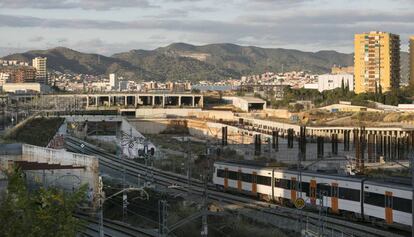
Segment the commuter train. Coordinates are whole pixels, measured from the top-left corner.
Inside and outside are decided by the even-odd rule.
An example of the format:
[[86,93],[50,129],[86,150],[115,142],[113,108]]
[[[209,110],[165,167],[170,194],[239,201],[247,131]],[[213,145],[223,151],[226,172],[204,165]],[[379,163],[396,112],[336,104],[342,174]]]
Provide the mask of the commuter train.
[[[214,164],[214,171],[213,182],[219,190],[232,191],[243,193],[260,197],[261,199],[278,202],[283,204],[292,203],[300,196],[304,199],[307,204],[314,205],[322,205],[329,208],[331,213],[340,214],[379,223],[401,227],[404,229],[411,225],[412,193],[412,188],[408,185],[391,183],[369,180],[364,178],[350,177],[303,171],[301,177],[301,189],[298,190],[299,180],[298,171],[245,163],[235,162],[216,161]],[[301,195],[297,191],[301,190]]]

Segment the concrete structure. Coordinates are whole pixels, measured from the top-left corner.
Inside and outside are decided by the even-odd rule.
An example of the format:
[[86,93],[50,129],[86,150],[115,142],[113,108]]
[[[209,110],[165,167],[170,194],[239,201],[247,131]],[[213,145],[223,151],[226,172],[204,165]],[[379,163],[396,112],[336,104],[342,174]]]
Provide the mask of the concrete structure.
[[409,61],[410,67],[410,84],[413,85],[414,85],[414,36],[411,36],[409,41],[410,49],[410,63]]
[[319,109],[326,110],[330,112],[362,112],[366,111],[371,112],[383,112],[382,110],[370,108],[363,106],[358,106],[349,104],[345,104],[342,103],[338,104],[334,104],[319,108]]
[[162,108],[169,107],[203,107],[203,95],[187,94],[172,94],[162,93],[164,94],[150,93],[141,94],[133,93],[120,93],[114,94],[110,94],[102,94],[86,95],[86,108],[100,107],[103,106],[108,107],[115,106],[128,107],[132,107],[136,108],[141,106],[162,107]]
[[[141,108],[135,110],[135,117],[140,118],[169,118],[184,117],[195,116],[196,112],[201,112],[201,108],[179,108],[181,109],[173,108],[166,108],[168,109],[160,108]],[[125,113],[129,111],[126,109],[121,109],[121,113]]]
[[12,103],[29,103],[38,108],[43,108],[49,110],[80,110],[84,109],[91,110],[103,109],[108,110],[118,110],[132,116],[137,108],[203,108],[203,95],[199,94],[183,93],[178,94],[174,93],[137,93],[130,92],[128,93],[110,93],[88,94],[49,94],[45,95],[31,94],[13,94],[9,95],[9,101]]
[[351,74],[323,74],[318,77],[318,91],[321,92],[326,90],[330,90],[338,88],[341,88],[343,84],[345,87],[349,87],[349,91],[353,91],[354,89],[354,76]]
[[259,98],[253,97],[223,97],[223,98],[226,102],[230,103],[237,108],[241,109],[243,111],[247,112],[251,112],[257,110],[262,110],[266,109],[266,101],[263,100]]
[[0,170],[6,170],[12,168],[14,164],[19,165],[26,175],[26,179],[31,187],[41,185],[46,187],[51,186],[55,186],[70,192],[77,189],[82,185],[87,184],[88,188],[88,198],[92,205],[96,205],[98,200],[96,196],[98,190],[99,174],[99,163],[97,158],[90,156],[68,152],[64,150],[57,150],[25,144],[16,146],[0,147],[5,149],[0,149]]
[[376,32],[363,33],[355,35],[354,44],[355,49],[354,64],[355,86],[355,93],[374,92],[381,87],[383,92],[399,87],[400,77],[400,40],[398,35],[384,32]]
[[50,92],[50,88],[44,85],[45,84],[35,83],[5,83],[4,85],[3,83],[2,89],[4,92],[13,93],[21,93],[36,92],[43,93]]
[[[273,131],[279,131],[280,135],[286,135],[289,128],[293,129],[296,135],[299,136],[300,130],[300,125],[290,124],[279,122],[267,120],[244,117],[240,116],[235,117],[239,124],[253,128],[255,131],[264,133],[269,134]],[[361,128],[357,126],[340,127],[342,126],[306,126],[306,134],[310,136],[322,136],[329,137],[333,134],[338,134],[339,139],[343,139],[344,131],[349,131],[353,132],[355,128],[356,130]],[[398,127],[365,127],[366,134],[376,134],[385,136],[406,137],[411,135],[414,131],[414,129],[410,128]]]
[[37,57],[32,60],[32,64],[33,66],[36,70],[36,80],[37,82],[47,84],[47,58],[45,57]]
[[414,104],[398,104],[398,111],[407,112],[414,112]]

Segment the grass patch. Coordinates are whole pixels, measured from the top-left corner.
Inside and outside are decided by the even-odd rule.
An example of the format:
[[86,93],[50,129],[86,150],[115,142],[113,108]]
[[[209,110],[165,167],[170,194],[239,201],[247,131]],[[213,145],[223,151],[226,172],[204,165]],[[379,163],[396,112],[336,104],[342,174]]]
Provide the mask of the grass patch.
[[5,136],[5,140],[12,140],[18,142],[25,143],[33,145],[45,147],[53,137],[63,122],[65,118],[35,118],[28,121],[20,127],[16,128],[16,130]]

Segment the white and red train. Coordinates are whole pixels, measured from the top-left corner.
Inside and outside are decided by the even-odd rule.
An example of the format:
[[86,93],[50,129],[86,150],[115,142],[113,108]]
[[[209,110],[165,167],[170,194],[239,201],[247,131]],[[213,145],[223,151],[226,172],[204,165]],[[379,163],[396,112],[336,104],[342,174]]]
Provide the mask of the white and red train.
[[[289,202],[291,203],[301,196],[307,204],[319,205],[322,199],[324,206],[329,208],[332,213],[343,214],[345,213],[350,214],[357,218],[362,218],[366,220],[379,221],[389,225],[396,225],[411,226],[412,198],[412,188],[408,185],[374,181],[357,177],[347,177],[336,175],[331,175],[305,171],[302,172],[302,188],[298,189],[299,181],[298,171],[236,162],[230,162],[218,161],[214,163],[214,170],[213,183],[220,189],[245,193],[261,197],[262,199],[275,201],[283,203]],[[302,191],[300,195],[298,190]]]

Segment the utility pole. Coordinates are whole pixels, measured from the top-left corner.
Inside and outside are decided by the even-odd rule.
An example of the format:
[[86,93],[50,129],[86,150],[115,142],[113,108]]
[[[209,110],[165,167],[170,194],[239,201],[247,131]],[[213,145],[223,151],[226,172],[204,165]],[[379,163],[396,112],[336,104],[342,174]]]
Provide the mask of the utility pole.
[[191,138],[187,137],[187,169],[187,189],[189,197],[191,194],[191,189],[190,191],[191,183],[191,158],[190,143],[190,139]]
[[159,229],[158,231],[159,237],[163,237],[167,236],[168,233],[167,224],[168,211],[167,208],[167,201],[165,200],[159,200],[159,207],[158,205],[159,211]]
[[201,236],[203,237],[207,237],[208,235],[208,187],[208,183],[210,176],[210,163],[209,148],[209,144],[207,141],[206,148],[206,160],[207,162],[204,177],[204,182],[203,201],[203,208],[202,223]]

